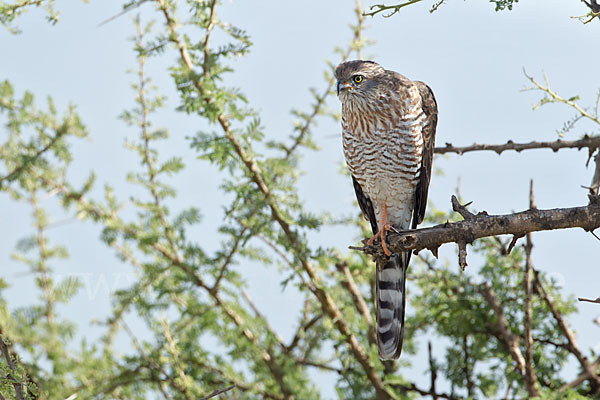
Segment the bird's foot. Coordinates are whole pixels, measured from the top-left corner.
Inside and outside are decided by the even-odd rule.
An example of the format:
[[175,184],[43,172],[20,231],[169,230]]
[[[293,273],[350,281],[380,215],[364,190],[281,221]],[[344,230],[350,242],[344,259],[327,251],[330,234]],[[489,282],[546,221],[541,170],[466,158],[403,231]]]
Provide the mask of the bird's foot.
[[375,235],[366,241],[367,246],[372,246],[376,239],[380,237],[382,247],[385,254],[389,257],[391,254],[387,247],[386,240],[386,231],[391,231],[398,232],[388,221],[387,210],[387,206],[385,200],[382,204],[382,219],[380,224],[381,228]]
[[384,227],[378,231],[375,235],[365,241],[368,246],[372,246],[377,239],[381,239],[381,243],[384,253],[388,256],[392,255],[391,254],[387,247],[386,240],[386,231],[395,231],[394,227],[388,224],[382,226]]

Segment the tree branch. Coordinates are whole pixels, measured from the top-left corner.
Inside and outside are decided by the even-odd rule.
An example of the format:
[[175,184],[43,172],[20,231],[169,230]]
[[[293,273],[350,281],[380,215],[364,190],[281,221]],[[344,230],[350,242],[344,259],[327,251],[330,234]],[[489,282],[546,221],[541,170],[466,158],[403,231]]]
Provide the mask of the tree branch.
[[[454,211],[461,213],[466,220],[451,223],[449,222],[431,227],[404,231],[389,232],[387,236],[389,249],[393,254],[413,250],[417,252],[423,249],[430,249],[435,255],[439,246],[445,243],[470,243],[479,238],[507,234],[522,236],[530,232],[580,227],[587,231],[592,231],[600,226],[600,197],[591,197],[590,205],[579,207],[543,210],[533,209],[506,215],[488,215],[485,211],[474,215],[463,206],[459,204],[455,196],[451,196]],[[384,253],[380,245],[375,246],[350,247],[372,255],[383,257]]]
[[365,12],[361,15],[366,16],[370,16],[372,17],[379,13],[390,10],[389,14],[382,15],[386,18],[390,17],[398,12],[402,8],[419,2],[423,0],[411,0],[404,3],[388,6],[381,4],[376,4],[370,7],[371,12]]
[[343,282],[343,286],[345,286],[350,293],[357,309],[360,313],[369,327],[368,330],[368,336],[370,343],[375,344],[376,342],[376,336],[371,312],[359,290],[349,269],[347,263],[344,262],[336,264],[336,268],[346,276],[346,282]]
[[411,391],[418,393],[422,396],[433,397],[441,399],[453,400],[457,400],[460,398],[455,396],[451,393],[452,394],[441,393],[437,393],[430,391],[425,390],[418,387],[413,383],[407,385],[403,385],[397,384],[392,386],[406,392]]
[[484,298],[492,308],[497,318],[496,324],[499,335],[498,337],[507,347],[511,355],[514,360],[521,375],[525,374],[525,360],[520,349],[519,337],[513,334],[504,315],[503,309],[499,299],[487,282],[478,287],[480,292]]
[[0,177],[0,188],[2,187],[4,180],[9,182],[15,179],[22,172],[31,165],[40,157],[52,147],[61,137],[65,135],[69,131],[66,129],[59,129],[56,133],[45,146],[38,150],[34,155],[30,156],[25,156],[23,162],[17,167],[5,176]]
[[539,272],[534,270],[534,284],[540,296],[549,308],[555,319],[558,325],[562,331],[568,342],[568,351],[575,356],[579,362],[583,370],[587,374],[587,378],[590,382],[594,393],[598,393],[600,390],[600,376],[595,373],[595,368],[589,362],[587,358],[581,351],[578,345],[574,334],[548,295],[539,277]]
[[472,398],[473,392],[473,388],[474,384],[471,378],[471,371],[469,367],[469,363],[470,357],[468,343],[468,334],[464,334],[462,340],[463,338],[463,353],[464,361],[463,372],[465,376],[466,385],[468,398]]
[[22,400],[24,399],[23,395],[22,384],[16,380],[15,376],[15,370],[16,366],[11,356],[7,345],[4,341],[4,337],[0,336],[0,351],[4,357],[11,371],[11,373],[7,376],[12,383],[13,387],[15,391],[16,397],[18,400]]
[[[567,388],[574,388],[581,384],[584,381],[590,378],[590,373],[586,371],[584,371],[575,378],[572,382],[562,385],[559,390],[563,391]],[[600,357],[598,357],[590,366],[592,370],[593,371],[595,371],[599,366],[600,368]]]
[[221,389],[214,390],[214,391],[207,396],[199,400],[207,400],[214,397],[218,395],[226,392],[234,388],[235,388],[236,385],[231,385],[231,386]]
[[600,4],[596,1],[598,0],[590,0],[590,2],[586,1],[587,0],[582,0],[591,10],[594,14],[596,14],[600,13]]
[[592,180],[592,182],[589,188],[589,195],[592,196],[598,196],[600,193],[600,150],[599,150],[594,158],[595,166],[595,171]]
[[599,297],[595,299],[591,299],[580,297],[578,297],[578,301],[585,302],[597,303],[600,304],[600,297]]
[[431,381],[431,386],[430,391],[432,394],[432,400],[437,400],[438,398],[436,391],[437,368],[432,353],[432,345],[430,340],[428,343],[428,355],[430,371]]
[[547,148],[556,152],[561,149],[570,148],[578,149],[587,148],[593,153],[594,149],[600,148],[600,136],[590,136],[586,135],[578,140],[569,141],[565,140],[548,141],[542,142],[534,141],[522,143],[516,143],[511,140],[504,144],[479,144],[475,143],[469,146],[456,147],[450,143],[446,143],[445,146],[435,147],[435,154],[441,154],[454,153],[461,155],[468,152],[481,151],[493,151],[499,154],[505,151],[515,151],[520,152],[524,150],[541,149]]

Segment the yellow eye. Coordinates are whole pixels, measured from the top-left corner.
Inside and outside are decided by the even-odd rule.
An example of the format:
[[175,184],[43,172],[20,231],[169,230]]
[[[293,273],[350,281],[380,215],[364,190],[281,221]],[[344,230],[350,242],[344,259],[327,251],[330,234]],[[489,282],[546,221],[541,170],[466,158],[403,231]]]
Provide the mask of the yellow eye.
[[363,80],[363,76],[361,75],[356,75],[353,77],[353,81],[356,83],[361,83]]

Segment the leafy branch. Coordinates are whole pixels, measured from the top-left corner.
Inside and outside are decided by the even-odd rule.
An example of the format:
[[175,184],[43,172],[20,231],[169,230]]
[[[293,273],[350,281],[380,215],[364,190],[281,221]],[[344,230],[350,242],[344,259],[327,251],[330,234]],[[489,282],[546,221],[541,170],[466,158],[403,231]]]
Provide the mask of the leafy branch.
[[47,19],[50,23],[54,24],[58,22],[58,14],[53,7],[54,3],[54,0],[15,0],[15,3],[7,3],[3,1],[0,2],[0,22],[12,33],[19,33],[20,31],[10,24],[30,7],[39,7],[44,9],[47,13]]
[[411,0],[407,2],[395,5],[387,6],[383,4],[375,4],[370,7],[371,12],[364,12],[363,15],[366,16],[374,16],[379,13],[387,11],[391,11],[387,14],[382,15],[386,18],[389,18],[398,12],[404,7],[405,7],[419,2],[423,0]]
[[[384,18],[388,18],[396,14],[403,8],[422,1],[423,0],[411,0],[406,2],[393,5],[375,4],[370,7],[371,12],[364,12],[363,15],[372,17],[380,13],[385,12],[389,12],[386,14],[382,14]],[[495,4],[495,11],[506,10],[504,9],[512,10],[514,2],[515,4],[519,0],[491,0],[489,1]],[[437,0],[430,9],[430,13],[437,11],[439,7],[448,0]]]
[[565,104],[577,111],[579,117],[588,119],[599,125],[600,125],[599,113],[600,103],[600,91],[598,94],[594,109],[591,111],[586,110],[577,104],[578,96],[573,96],[567,99],[566,99],[551,89],[548,78],[545,73],[544,76],[545,84],[539,83],[536,79],[531,76],[530,77],[524,69],[523,72],[526,78],[535,86],[523,89],[523,91],[530,91],[534,90],[541,91],[546,95],[533,107],[536,109],[546,104],[553,103],[560,103]]

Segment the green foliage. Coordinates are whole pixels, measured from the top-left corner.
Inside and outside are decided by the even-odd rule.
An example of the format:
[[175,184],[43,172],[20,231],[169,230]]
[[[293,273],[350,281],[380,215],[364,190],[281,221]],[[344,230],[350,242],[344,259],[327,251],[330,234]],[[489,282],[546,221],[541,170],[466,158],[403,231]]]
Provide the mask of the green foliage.
[[511,10],[512,10],[514,3],[518,3],[518,0],[490,0],[490,2],[495,3],[495,11],[501,11],[506,9]]
[[[54,0],[13,0],[8,2],[4,0],[0,1],[0,23],[6,27],[11,33],[20,33],[20,30],[11,23],[30,8],[38,8],[42,9],[47,13],[46,18],[49,23],[56,24],[59,19],[59,12],[57,12],[54,6]],[[86,2],[89,0],[82,0]]]
[[[495,398],[509,389],[513,399],[527,396],[527,388],[499,328],[501,315],[481,292],[490,289],[502,305],[502,316],[525,352],[523,288],[525,253],[519,246],[507,255],[506,244],[497,238],[478,241],[474,249],[482,260],[476,272],[460,273],[427,256],[415,257],[411,274],[413,315],[408,318],[403,357],[397,364],[380,362],[373,338],[374,273],[372,263],[364,254],[314,246],[307,237],[327,225],[343,224],[368,236],[366,223],[357,214],[342,219],[308,209],[301,200],[297,188],[302,153],[319,148],[312,132],[319,117],[337,117],[324,106],[333,91],[332,62],[325,67],[325,90],[313,91],[309,109],[292,111],[296,120],[287,139],[269,132],[240,90],[225,85],[236,58],[246,55],[252,44],[247,33],[218,18],[216,2],[154,0],[157,23],[143,26],[137,18],[133,47],[138,63],[133,80],[134,105],[120,115],[131,133],[125,144],[139,167],[125,174],[136,194],[125,200],[108,184],[102,197],[90,193],[95,181],[94,173],[77,189],[67,180],[73,141],[88,134],[72,106],[61,117],[51,99],[46,111],[38,109],[30,92],[18,99],[8,81],[0,85],[0,113],[5,119],[6,134],[0,147],[4,168],[0,176],[0,190],[32,206],[33,234],[19,241],[13,256],[31,273],[38,298],[26,306],[10,309],[4,298],[9,282],[0,277],[0,335],[9,345],[0,365],[0,373],[11,378],[0,380],[0,394],[6,398],[28,398],[51,399],[150,398],[197,399],[231,385],[236,387],[222,398],[317,399],[322,396],[310,373],[311,368],[335,373],[332,382],[340,398],[371,399],[376,397],[400,399],[432,395],[408,380],[399,367],[409,367],[425,333],[442,338],[447,345],[437,349],[428,372],[439,372],[451,388],[446,398]],[[64,246],[52,244],[47,231],[53,220],[40,200],[48,192],[56,195],[64,209],[81,220],[91,220],[102,229],[100,240],[112,249],[119,260],[135,269],[136,281],[112,294],[112,312],[101,325],[101,341],[74,343],[76,324],[59,313],[60,305],[72,302],[82,283],[73,277],[58,279],[52,270],[69,254]],[[189,151],[224,178],[220,190],[225,219],[216,233],[222,242],[213,250],[196,234],[202,226],[201,210],[192,207],[177,209],[171,205],[178,194],[172,178],[187,168],[181,156],[167,157],[160,150],[170,138],[169,129],[154,126],[153,115],[168,104],[146,73],[145,65],[167,50],[178,60],[167,71],[179,96],[176,109],[196,123],[200,118],[206,125],[189,140]],[[541,398],[581,398],[597,389],[588,383],[563,391],[564,378],[559,373],[570,355],[564,344],[565,337],[547,303],[538,293],[532,298],[533,360]],[[295,334],[290,342],[284,342],[246,292],[246,278],[258,264],[268,267],[284,291],[293,286],[304,300],[296,315]],[[564,317],[574,313],[573,300],[562,298],[557,287],[538,274],[555,309]],[[363,48],[362,13],[357,8],[352,42],[338,54],[343,59]],[[428,213],[428,222],[440,222],[457,217],[435,208]],[[128,338],[130,346],[123,350],[115,343],[119,334]],[[124,13],[150,0],[126,1]],[[13,21],[12,10],[0,8],[3,21]],[[211,34],[219,34],[219,46],[212,46]],[[131,316],[136,316],[136,330],[129,327]],[[139,329],[148,334],[140,340]]]

